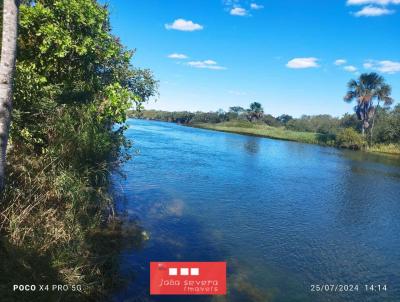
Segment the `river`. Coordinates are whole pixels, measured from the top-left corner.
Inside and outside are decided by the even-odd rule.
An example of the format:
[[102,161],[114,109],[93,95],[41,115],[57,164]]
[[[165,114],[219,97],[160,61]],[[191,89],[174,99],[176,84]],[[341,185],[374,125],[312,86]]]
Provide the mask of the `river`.
[[[171,301],[175,302],[208,301],[252,302],[283,301],[400,301],[400,160],[396,158],[305,144],[198,129],[169,123],[129,119],[126,136],[134,142],[131,153],[134,157],[120,168],[125,176],[113,175],[113,190],[117,197],[117,210],[139,223],[151,238],[139,246],[126,248],[120,256],[121,274],[130,277],[129,285],[113,295],[113,301]],[[176,297],[160,296],[149,296],[149,261],[228,261],[228,293],[227,297],[193,296]],[[359,291],[327,293],[310,291],[315,284],[359,285]],[[365,285],[387,285],[387,291],[365,291]]]

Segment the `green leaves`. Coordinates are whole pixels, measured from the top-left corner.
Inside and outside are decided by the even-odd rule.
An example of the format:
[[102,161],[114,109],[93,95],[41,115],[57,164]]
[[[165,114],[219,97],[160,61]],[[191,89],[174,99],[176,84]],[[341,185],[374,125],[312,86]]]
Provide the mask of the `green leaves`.
[[[14,105],[15,111],[12,135],[14,142],[24,145],[37,152],[66,149],[86,150],[80,154],[78,150],[75,155],[85,162],[86,155],[99,160],[108,152],[102,152],[103,156],[96,156],[98,150],[118,149],[123,133],[114,131],[112,125],[124,123],[126,119],[126,111],[133,106],[140,110],[143,103],[156,93],[157,84],[151,71],[132,68],[131,62],[134,52],[127,50],[111,32],[107,9],[93,0],[38,0],[21,5],[20,28],[15,99]],[[98,137],[98,142],[88,138],[89,132],[91,137]],[[64,135],[68,128],[70,140]]]
[[100,103],[98,108],[96,105],[97,111],[96,109],[97,117],[99,122],[107,121],[111,121],[117,123],[121,123],[125,122],[126,118],[126,112],[131,106],[131,100],[135,97],[127,88],[123,88],[119,83],[115,83],[106,87],[105,86],[104,97]]

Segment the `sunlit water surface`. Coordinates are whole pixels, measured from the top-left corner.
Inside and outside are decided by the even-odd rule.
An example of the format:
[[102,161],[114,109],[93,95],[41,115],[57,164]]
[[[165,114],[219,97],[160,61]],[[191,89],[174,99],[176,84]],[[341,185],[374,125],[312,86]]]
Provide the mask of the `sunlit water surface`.
[[[121,273],[131,279],[128,286],[111,297],[115,301],[171,301],[175,302],[210,301],[254,302],[269,301],[400,301],[400,164],[399,159],[325,147],[190,128],[169,123],[129,120],[129,129],[125,135],[134,141],[133,158],[121,167],[125,177],[117,174],[113,177],[113,188],[117,198],[118,210],[142,226],[151,237],[139,247],[125,249],[121,256]],[[227,297],[191,296],[149,296],[149,261],[222,261],[228,262],[228,293]],[[351,293],[315,293],[310,290],[312,284],[359,284],[359,291]],[[387,284],[387,292],[365,292],[364,284]]]

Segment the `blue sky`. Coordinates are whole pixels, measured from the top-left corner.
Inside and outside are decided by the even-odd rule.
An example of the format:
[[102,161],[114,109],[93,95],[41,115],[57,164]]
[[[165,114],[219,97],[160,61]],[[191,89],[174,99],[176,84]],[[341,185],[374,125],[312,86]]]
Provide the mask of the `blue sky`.
[[343,102],[347,81],[362,72],[376,71],[382,74],[393,88],[393,97],[400,101],[400,0],[256,0],[108,0],[111,13],[111,22],[114,32],[128,48],[136,48],[137,52],[132,62],[135,66],[152,69],[160,84],[160,95],[157,102],[152,101],[145,105],[147,109],[206,111],[225,109],[236,105],[247,107],[250,102],[257,101],[263,104],[265,112],[275,115],[286,113],[296,116],[303,114],[329,114],[337,116],[352,111],[352,105]]

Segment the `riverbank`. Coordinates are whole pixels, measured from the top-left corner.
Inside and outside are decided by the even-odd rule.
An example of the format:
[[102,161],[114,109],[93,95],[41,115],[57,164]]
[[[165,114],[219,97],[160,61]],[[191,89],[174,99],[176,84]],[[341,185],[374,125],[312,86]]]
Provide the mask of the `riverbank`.
[[[288,130],[283,127],[273,127],[263,124],[236,122],[224,122],[222,123],[197,123],[189,126],[205,129],[239,134],[256,136],[282,140],[300,142],[302,143],[315,144],[327,146],[335,146],[335,141],[333,137],[327,134],[322,134],[310,132],[301,132]],[[383,154],[400,155],[400,146],[393,144],[386,145],[382,144],[375,145],[362,150],[364,152],[380,153]]]
[[226,122],[224,123],[213,124],[209,123],[201,123],[190,125],[194,127],[217,131],[248,135],[270,138],[283,140],[300,142],[312,144],[320,144],[321,139],[319,135],[315,133],[305,132],[299,132],[287,130],[283,128],[270,127],[270,126],[258,124],[251,124],[244,126],[239,123]]

